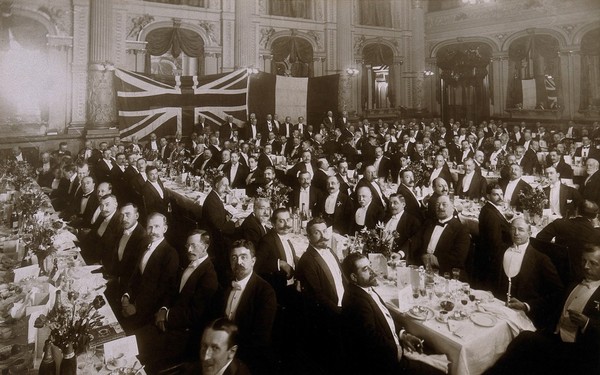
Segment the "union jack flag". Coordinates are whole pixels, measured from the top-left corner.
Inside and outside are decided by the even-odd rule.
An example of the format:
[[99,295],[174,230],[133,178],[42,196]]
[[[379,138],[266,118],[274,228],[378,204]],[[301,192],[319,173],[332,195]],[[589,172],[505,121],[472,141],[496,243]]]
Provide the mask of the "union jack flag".
[[119,120],[119,128],[121,137],[137,136],[139,140],[153,132],[158,136],[173,135],[177,131],[189,134],[198,115],[202,113],[207,123],[219,126],[226,121],[226,116],[232,115],[235,123],[241,125],[247,118],[248,71],[243,69],[228,73],[204,76],[151,76],[125,70],[117,69],[115,83],[117,91],[117,105]]

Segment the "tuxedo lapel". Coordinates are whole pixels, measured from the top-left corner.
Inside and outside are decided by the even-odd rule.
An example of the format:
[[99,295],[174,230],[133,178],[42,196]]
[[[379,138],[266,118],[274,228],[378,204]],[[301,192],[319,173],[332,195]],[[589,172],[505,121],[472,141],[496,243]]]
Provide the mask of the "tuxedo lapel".
[[276,233],[274,236],[275,240],[275,244],[279,254],[280,259],[286,259],[286,256],[284,248],[280,238]]
[[318,253],[318,251],[311,246],[310,248],[312,252],[312,256],[313,256],[315,260],[319,265],[326,277],[335,295],[336,291],[335,283],[333,277],[333,276],[326,263]]

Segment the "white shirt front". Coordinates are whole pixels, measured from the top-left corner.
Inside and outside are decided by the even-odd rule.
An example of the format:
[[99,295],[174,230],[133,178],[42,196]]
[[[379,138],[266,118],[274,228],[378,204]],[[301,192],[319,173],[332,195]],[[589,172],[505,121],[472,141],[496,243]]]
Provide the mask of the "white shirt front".
[[306,210],[310,209],[310,199],[309,188],[302,188],[300,189],[299,200],[299,207],[300,209],[305,208]]
[[86,208],[90,197],[93,192],[87,195],[83,195],[80,204],[80,214],[83,214]]
[[579,284],[572,290],[565,303],[558,325],[558,330],[563,342],[575,342],[578,328],[570,319],[568,310],[572,310],[581,313],[591,297],[600,286],[600,280],[595,281],[585,281]]
[[474,172],[470,172],[472,173],[466,173],[463,179],[462,185],[462,189],[463,193],[467,192],[469,190],[474,174]]
[[104,159],[103,160],[108,167],[110,171],[111,170],[112,170],[113,167],[112,160],[108,160]]
[[355,222],[356,224],[361,226],[365,225],[366,215],[366,213],[370,204],[370,203],[363,207],[359,207],[356,212],[355,215]]
[[344,295],[344,290],[340,268],[338,262],[329,249],[316,249],[318,254],[325,262],[331,273],[333,277],[337,296],[338,297],[337,306],[341,307],[341,303]]
[[396,230],[398,224],[401,218],[404,211],[400,212],[400,213],[393,215],[392,216],[385,225],[384,230],[385,231],[391,233]]
[[187,266],[182,275],[181,281],[180,282],[179,291],[180,293],[187,282],[192,273],[197,269],[199,265],[203,263],[207,258],[208,260],[208,255],[194,261]]
[[379,309],[384,316],[392,334],[394,338],[396,345],[400,345],[398,336],[396,330],[395,324],[391,315],[387,307],[382,303],[382,299],[380,297],[373,288],[366,288],[360,287],[365,291],[366,291],[376,304]]
[[235,320],[235,315],[239,302],[244,291],[252,274],[252,271],[248,276],[241,280],[232,282],[232,286],[235,282],[235,285],[239,286],[239,289],[233,288],[229,294],[228,301],[225,313],[227,317],[231,320]]
[[506,188],[503,199],[505,203],[506,202],[510,203],[511,201],[512,196],[517,185],[520,180],[520,178],[518,179],[509,181],[506,187]]
[[157,241],[154,241],[149,244],[147,249],[143,255],[139,266],[142,274],[144,273],[145,269],[150,258],[156,249],[163,240],[165,238],[161,238]]
[[229,180],[230,184],[233,182],[237,174],[239,163],[234,163],[236,164],[231,163],[229,176]]
[[151,141],[150,144],[150,149],[153,151],[158,151],[158,145],[156,141]]
[[[285,236],[277,234],[282,244],[284,251],[285,255],[285,259],[281,259],[287,263],[294,269],[296,268],[295,264],[294,253],[292,246],[289,239]],[[285,281],[288,286],[293,285],[295,281],[293,277]],[[279,264],[279,259],[277,259],[277,267],[280,271]]]
[[518,275],[520,271],[527,246],[529,245],[529,240],[525,244],[519,245],[514,245],[510,247],[505,251],[503,259],[503,266],[505,273],[507,277],[512,278]]
[[119,241],[118,250],[118,258],[120,262],[122,260],[125,248],[130,238],[132,233],[138,225],[137,220],[134,225],[130,228],[129,229],[125,229]]
[[152,186],[156,189],[158,193],[162,200],[163,198],[164,200],[164,193],[160,185],[156,182],[149,181]]
[[[379,195],[379,198],[385,208],[386,205],[382,191],[379,185],[376,181],[371,181],[371,187],[372,185]],[[374,196],[373,198],[375,198]]]
[[314,171],[311,163],[309,162],[310,163],[305,163],[306,171],[310,173],[311,178],[314,177]]
[[436,248],[442,234],[451,218],[449,218],[442,222],[443,226],[439,225],[436,225],[433,230],[429,243],[426,250],[428,254],[434,254]]
[[549,205],[551,210],[553,214],[558,215],[560,215],[560,181],[556,182],[550,186],[549,201]]
[[499,151],[494,151],[490,156],[490,164],[495,166],[496,164],[497,166],[498,161],[497,159],[499,154],[503,151],[501,150],[497,150]]
[[110,221],[114,215],[116,211],[104,218],[97,231],[98,236],[101,237],[103,236],[105,232]]
[[439,176],[443,168],[444,167],[439,167],[441,168],[435,168],[432,172],[430,178],[430,184]]
[[326,199],[325,204],[325,212],[328,214],[333,214],[335,211],[335,207],[339,193],[339,189],[338,191],[330,194],[329,195]]

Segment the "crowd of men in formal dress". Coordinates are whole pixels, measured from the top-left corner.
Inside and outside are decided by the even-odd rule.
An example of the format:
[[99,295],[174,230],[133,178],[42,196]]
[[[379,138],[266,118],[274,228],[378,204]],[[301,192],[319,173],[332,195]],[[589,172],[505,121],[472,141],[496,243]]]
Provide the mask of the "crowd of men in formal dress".
[[[37,182],[48,190],[55,208],[77,230],[85,261],[101,264],[109,282],[106,295],[127,333],[137,335],[141,358],[153,372],[179,362],[208,359],[204,336],[235,335],[221,351],[225,359],[202,367],[204,373],[216,373],[228,366],[245,369],[235,355],[255,374],[312,372],[337,373],[437,373],[433,368],[417,366],[404,358],[403,350],[423,350],[419,339],[401,329],[401,322],[372,288],[377,283],[367,258],[354,253],[341,262],[328,246],[332,231],[344,235],[383,224],[385,231],[396,232],[395,245],[411,264],[426,265],[444,273],[458,268],[462,279],[479,288],[493,291],[498,298],[506,299],[506,266],[514,273],[509,307],[526,312],[539,331],[514,341],[506,354],[491,371],[503,371],[525,360],[520,346],[528,347],[527,357],[536,363],[526,373],[598,369],[600,349],[600,230],[596,228],[600,195],[599,150],[593,145],[600,136],[600,124],[582,128],[570,123],[566,130],[547,131],[542,124],[509,126],[492,120],[481,124],[433,121],[351,122],[345,111],[336,117],[329,111],[319,126],[307,125],[303,118],[278,120],[276,115],[259,120],[251,113],[248,123],[238,126],[230,116],[221,126],[210,125],[200,116],[192,134],[159,138],[153,133],[143,145],[136,139],[100,143],[96,149],[90,140],[75,154],[70,153],[65,142],[55,151],[42,153]],[[181,160],[187,172],[201,176],[211,168],[221,171],[205,199],[197,227],[185,240],[171,235],[179,223],[171,210],[172,198],[159,177],[158,161],[167,166]],[[547,207],[558,218],[533,237],[531,227],[522,217],[510,221],[502,214],[507,204],[520,211],[519,193],[531,190],[522,175],[545,174]],[[313,218],[305,227],[309,245],[301,257],[289,236],[293,224],[288,208],[273,207],[269,200],[256,195],[278,181],[292,187],[287,206],[311,210]],[[245,189],[254,200],[254,211],[245,220],[232,220],[223,203],[231,189]],[[478,234],[472,232],[459,218],[451,195],[482,203]],[[578,178],[564,158],[582,159],[587,174]],[[432,165],[418,177],[411,165],[422,162]],[[398,183],[397,192],[386,197],[383,183]],[[500,181],[488,183],[486,171],[500,171]],[[547,353],[542,355],[528,345],[534,341]],[[418,192],[426,186],[433,192],[422,199]],[[564,184],[562,179],[572,179],[579,189]],[[537,157],[540,151],[549,152],[545,158]],[[13,156],[23,158],[17,146]],[[285,157],[284,169],[276,157]],[[456,180],[457,165],[463,170]]]

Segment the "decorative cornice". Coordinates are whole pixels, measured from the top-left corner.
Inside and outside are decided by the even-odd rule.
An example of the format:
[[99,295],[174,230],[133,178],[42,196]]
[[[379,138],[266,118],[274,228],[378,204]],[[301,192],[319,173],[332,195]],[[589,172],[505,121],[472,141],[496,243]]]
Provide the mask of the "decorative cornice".
[[155,20],[153,16],[149,14],[145,14],[143,15],[132,15],[128,17],[128,22],[129,30],[127,36],[128,39],[133,39],[137,40],[140,33],[143,28],[147,25]]

